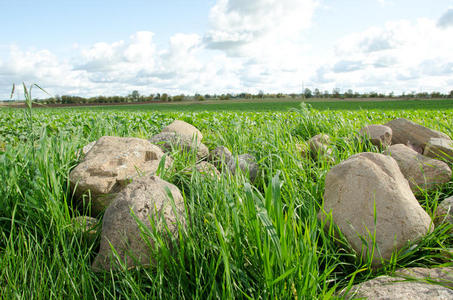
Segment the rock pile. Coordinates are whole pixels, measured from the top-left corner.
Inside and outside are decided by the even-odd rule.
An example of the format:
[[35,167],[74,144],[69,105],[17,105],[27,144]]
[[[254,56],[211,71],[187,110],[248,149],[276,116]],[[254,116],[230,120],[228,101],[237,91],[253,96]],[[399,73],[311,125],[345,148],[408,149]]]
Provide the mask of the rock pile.
[[[201,141],[203,137],[200,131],[193,126],[177,119],[150,140],[105,136],[85,146],[81,152],[82,161],[71,172],[69,178],[74,195],[83,203],[89,206],[93,215],[97,215],[105,211],[102,224],[101,243],[99,252],[93,264],[93,269],[99,271],[115,268],[115,261],[122,263],[128,268],[140,265],[152,265],[156,262],[152,256],[154,243],[151,237],[154,230],[169,238],[176,238],[178,226],[184,227],[186,224],[183,198],[178,188],[154,175],[161,164],[167,169],[173,164],[173,158],[164,156],[164,152],[171,152],[174,148],[195,155],[198,160],[208,158],[212,163],[205,161],[199,161],[191,168],[183,169],[189,172],[197,171],[205,176],[220,178],[221,174],[216,167],[220,168],[223,164],[230,173],[235,174],[239,169],[248,175],[252,182],[258,174],[258,166],[254,157],[248,154],[242,154],[235,159],[226,147],[218,147],[209,154],[209,150]],[[84,216],[74,219],[75,229],[81,230],[88,239],[94,239],[97,235],[97,219]]]

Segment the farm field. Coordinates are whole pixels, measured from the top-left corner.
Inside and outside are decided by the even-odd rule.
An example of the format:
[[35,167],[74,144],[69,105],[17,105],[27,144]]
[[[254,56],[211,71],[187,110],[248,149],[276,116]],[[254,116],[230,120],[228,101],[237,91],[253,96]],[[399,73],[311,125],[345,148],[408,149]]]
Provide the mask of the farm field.
[[[453,266],[447,250],[453,248],[452,225],[437,227],[420,241],[408,245],[379,269],[370,268],[371,261],[362,259],[341,236],[336,238],[316,217],[323,200],[325,176],[331,168],[355,153],[383,151],[357,137],[358,131],[367,124],[383,124],[393,119],[403,117],[453,137],[453,100],[425,100],[421,101],[369,102],[312,102],[308,107],[296,102],[189,104],[154,104],[135,106],[108,106],[46,109],[33,109],[30,116],[20,109],[0,108],[0,297],[6,299],[95,298],[134,299],[208,299],[221,298],[328,299],[342,289],[403,267]],[[260,170],[253,184],[244,175],[222,176],[219,181],[183,170],[196,164],[196,158],[173,150],[174,163],[170,170],[162,174],[162,178],[174,184],[182,191],[188,223],[177,241],[165,242],[160,235],[153,238],[162,241],[153,253],[157,264],[150,268],[123,269],[96,274],[90,268],[99,247],[99,235],[91,241],[72,225],[71,218],[87,213],[78,208],[68,182],[69,172],[81,161],[78,152],[83,146],[106,135],[148,139],[177,118],[196,126],[203,134],[203,141],[210,150],[222,145],[230,149],[234,155],[249,153],[256,157]],[[315,160],[302,156],[297,145],[320,133],[331,136],[334,160]],[[452,181],[433,191],[416,196],[431,217],[440,200],[453,195]]]

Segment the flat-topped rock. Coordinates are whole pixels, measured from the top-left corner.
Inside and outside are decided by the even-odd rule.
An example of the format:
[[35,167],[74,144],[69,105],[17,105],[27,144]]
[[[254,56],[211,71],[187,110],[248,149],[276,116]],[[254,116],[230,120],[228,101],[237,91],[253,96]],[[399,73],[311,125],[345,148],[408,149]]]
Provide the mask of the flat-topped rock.
[[432,158],[444,160],[450,163],[453,163],[453,141],[448,139],[438,138],[431,138],[426,145],[424,151],[424,155]]
[[[78,166],[71,171],[69,177],[72,189],[75,190],[76,197],[83,198],[82,195],[89,193],[91,196],[91,207],[92,213],[96,215],[102,211],[107,207],[115,193],[119,192],[133,178],[142,174],[153,174],[155,173],[164,154],[160,148],[143,139],[136,138],[105,136],[100,138],[86,155]],[[171,158],[166,158],[165,167],[168,168],[172,162]]]
[[415,150],[420,153],[423,153],[425,147],[431,138],[439,138],[450,139],[449,136],[441,132],[428,128],[416,123],[409,120],[403,118],[399,118],[391,121],[385,124],[387,126],[391,128],[393,133],[392,142],[393,145],[398,144],[402,144],[409,145]]
[[[332,214],[332,220],[339,228],[356,252],[361,254],[364,258],[372,255],[372,233],[375,232],[375,240],[376,246],[379,250],[374,251],[372,266],[379,266],[382,259],[389,260],[393,252],[402,248],[410,241],[416,241],[429,232],[431,224],[431,218],[420,205],[412,192],[408,183],[401,172],[395,160],[388,156],[376,153],[360,153],[353,156],[332,168],[327,174],[325,182],[324,202],[323,207],[318,214],[318,219],[325,220],[327,215]],[[362,243],[364,238],[367,244]]]
[[397,162],[401,171],[409,182],[410,185],[413,192],[418,193],[419,189],[430,190],[435,188],[439,185],[446,183],[451,179],[451,170],[448,165],[444,162],[427,157],[422,155],[405,145],[401,144],[397,144],[389,147],[384,153],[393,157]]
[[[166,226],[171,234],[168,238],[177,238],[178,224],[185,227],[185,214],[183,197],[177,187],[155,176],[145,176],[135,180],[119,193],[105,212],[103,220],[100,249],[98,254],[93,263],[93,269],[97,271],[115,269],[115,265],[112,261],[113,254],[112,247],[114,248],[119,259],[124,262],[127,268],[152,265],[156,262],[151,255],[154,245],[154,241],[144,228],[138,225],[137,220],[152,233],[154,228],[165,237],[167,233]],[[167,190],[171,194],[173,201],[168,197]],[[154,223],[152,227],[150,222]]]
[[373,145],[377,146],[386,147],[390,145],[392,140],[392,130],[390,127],[383,125],[367,125],[360,130],[360,135],[364,137],[369,139]]

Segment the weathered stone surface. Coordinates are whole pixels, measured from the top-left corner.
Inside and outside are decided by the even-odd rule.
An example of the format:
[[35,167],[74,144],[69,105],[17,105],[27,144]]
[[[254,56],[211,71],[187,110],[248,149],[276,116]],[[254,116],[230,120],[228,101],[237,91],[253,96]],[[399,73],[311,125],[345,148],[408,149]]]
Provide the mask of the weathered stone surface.
[[93,147],[96,143],[96,141],[92,141],[94,142],[91,142],[83,147],[82,150],[82,155],[85,156]]
[[[325,219],[327,214],[332,213],[332,219],[356,251],[364,257],[371,255],[372,245],[372,239],[370,233],[376,232],[375,239],[377,248],[372,259],[372,264],[378,267],[381,263],[381,258],[388,260],[395,249],[400,249],[409,241],[415,241],[428,233],[431,222],[429,215],[423,210],[411,191],[408,183],[401,172],[395,160],[391,157],[375,153],[361,153],[353,156],[334,167],[328,172],[325,182],[324,204],[323,209],[318,213],[318,218]],[[367,241],[369,247],[363,244],[360,235]],[[376,216],[376,227],[374,220]]]
[[397,271],[395,277],[385,276],[381,276],[352,287],[351,291],[347,295],[344,299],[350,299],[365,298],[371,300],[375,299],[416,300],[436,299],[440,300],[453,299],[453,290],[447,287],[453,287],[453,268],[448,267],[436,268],[431,269],[425,268],[414,268]]
[[234,158],[229,161],[228,166],[229,169],[233,175],[236,174],[237,168],[238,167],[242,172],[247,173],[248,173],[250,181],[252,181],[252,182],[256,179],[259,169],[259,167],[256,161],[255,157],[249,154],[241,154],[235,160]]
[[418,193],[420,188],[429,190],[435,188],[439,185],[448,182],[451,178],[451,170],[447,164],[441,161],[429,158],[420,154],[404,144],[397,144],[389,147],[384,153],[393,157],[397,162],[401,171],[409,183],[413,192]]
[[186,136],[177,134],[173,132],[162,132],[155,135],[149,140],[152,144],[154,144],[161,148],[163,152],[168,152],[172,151],[172,148],[181,149],[181,151],[190,152],[196,151],[196,155],[197,159],[201,159],[207,157],[209,154],[209,150],[206,145],[200,142],[197,142],[196,139]]
[[[115,193],[119,192],[131,179],[140,174],[150,174],[155,173],[162,157],[164,155],[160,148],[143,139],[105,136],[100,138],[88,153],[79,165],[72,170],[69,177],[72,188],[78,198],[89,191],[91,195],[91,205],[92,213],[97,214],[104,210],[107,207]],[[169,167],[173,161],[167,157],[165,163],[165,167]]]
[[[435,216],[435,220],[434,220],[436,225],[440,224],[445,223],[453,224],[453,196],[443,200],[438,206],[436,212]],[[453,229],[452,228],[451,233],[453,233]]]
[[[147,266],[156,263],[151,255],[154,244],[153,240],[144,228],[138,225],[137,219],[152,232],[151,219],[154,224],[155,228],[163,235],[169,238],[166,234],[165,223],[173,237],[177,235],[178,222],[185,227],[184,199],[177,187],[155,176],[147,176],[136,179],[118,194],[106,211],[103,219],[100,250],[93,264],[94,271],[115,269],[111,259],[113,254],[111,247],[113,246],[119,258],[129,268],[140,265]],[[172,203],[167,193],[167,188],[171,193],[176,211],[172,207]]]
[[313,137],[308,141],[308,145],[309,145],[311,155],[313,159],[317,159],[320,156],[324,156],[331,157],[332,153],[332,149],[329,147],[330,143],[330,138],[328,135],[324,134],[318,134]]
[[415,150],[420,153],[423,153],[426,144],[429,142],[430,138],[439,138],[450,139],[447,135],[443,133],[423,126],[409,120],[403,118],[399,118],[391,121],[385,124],[387,126],[391,128],[393,133],[392,142],[393,145],[398,144],[402,144],[409,145]]
[[223,146],[219,146],[210,152],[208,157],[208,161],[209,161],[217,167],[220,168],[222,164],[222,162],[227,165],[232,158],[232,154],[230,150],[227,148]]
[[87,216],[78,216],[80,217],[76,217],[71,220],[73,226],[76,231],[78,231],[82,232],[84,238],[90,243],[94,242],[97,236],[100,231],[99,220],[95,218]]
[[448,139],[436,138],[431,138],[426,145],[424,151],[423,155],[433,158],[440,159],[450,162],[448,163],[453,163],[453,141]]
[[374,145],[379,146],[386,147],[390,145],[392,140],[392,130],[390,127],[382,125],[369,125],[367,126],[366,126],[360,130],[360,135],[366,138],[370,139],[371,143]]
[[186,137],[190,139],[196,138],[198,142],[201,142],[203,136],[202,134],[197,128],[190,124],[180,120],[175,120],[169,125],[167,127],[163,128],[161,132],[173,132],[177,134],[178,135]]

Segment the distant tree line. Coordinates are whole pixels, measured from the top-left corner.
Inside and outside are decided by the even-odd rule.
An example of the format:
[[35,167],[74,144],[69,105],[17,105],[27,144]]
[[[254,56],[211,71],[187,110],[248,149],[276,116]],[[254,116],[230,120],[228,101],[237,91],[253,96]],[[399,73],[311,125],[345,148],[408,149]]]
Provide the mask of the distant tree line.
[[42,104],[98,104],[121,103],[148,102],[176,102],[185,100],[200,101],[209,100],[252,99],[256,99],[275,98],[279,99],[290,98],[300,98],[304,99],[315,98],[332,98],[343,99],[366,98],[410,99],[449,99],[453,98],[453,90],[446,94],[438,92],[413,92],[396,95],[392,92],[388,93],[368,92],[364,93],[354,92],[351,88],[343,92],[336,88],[331,91],[326,90],[322,91],[317,88],[313,90],[306,87],[302,93],[293,93],[289,94],[281,93],[265,93],[260,90],[257,94],[245,93],[232,94],[230,93],[218,95],[216,94],[212,95],[208,94],[202,95],[197,93],[194,95],[189,96],[182,94],[173,96],[166,93],[159,93],[147,95],[142,95],[136,90],[132,91],[128,96],[100,96],[85,98],[85,97],[66,95],[58,95],[54,97],[43,99],[34,99]]

